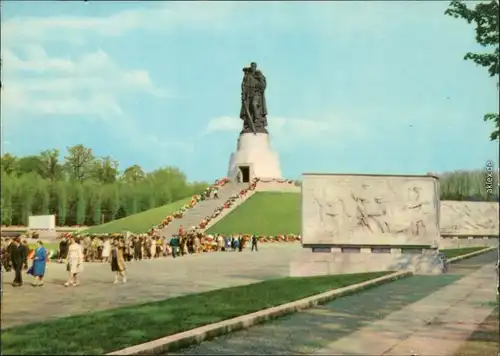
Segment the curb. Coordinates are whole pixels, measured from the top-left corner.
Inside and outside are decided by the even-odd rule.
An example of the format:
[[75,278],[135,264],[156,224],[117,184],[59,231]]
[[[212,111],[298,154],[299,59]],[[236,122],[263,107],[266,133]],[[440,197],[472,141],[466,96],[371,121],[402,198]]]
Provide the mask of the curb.
[[496,247],[488,247],[481,250],[476,251],[463,255],[452,258],[447,260],[448,263],[452,263],[456,262],[473,257],[496,249]]
[[413,273],[408,271],[400,271],[381,277],[353,285],[333,290],[306,298],[274,307],[262,310],[256,312],[204,326],[151,341],[109,353],[106,355],[138,355],[165,354],[173,349],[183,348],[194,344],[198,344],[207,339],[212,339],[216,337],[261,323],[267,320],[279,317],[322,304],[339,297],[345,296],[362,290],[366,288],[386,283],[413,275]]

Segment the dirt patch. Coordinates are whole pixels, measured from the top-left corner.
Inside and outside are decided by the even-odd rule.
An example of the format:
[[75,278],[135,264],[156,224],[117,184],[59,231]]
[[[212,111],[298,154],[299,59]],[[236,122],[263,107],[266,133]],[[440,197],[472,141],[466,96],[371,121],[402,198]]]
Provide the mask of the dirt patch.
[[499,355],[499,343],[500,339],[499,334],[499,310],[498,305],[495,309],[479,326],[454,356],[470,356],[474,355],[495,356]]

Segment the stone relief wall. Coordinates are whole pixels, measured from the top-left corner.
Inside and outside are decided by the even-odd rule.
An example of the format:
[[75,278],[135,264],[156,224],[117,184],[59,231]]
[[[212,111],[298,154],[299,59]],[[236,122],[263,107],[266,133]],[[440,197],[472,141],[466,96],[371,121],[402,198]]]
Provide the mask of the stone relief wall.
[[497,202],[475,202],[453,201],[441,201],[440,226],[441,234],[474,235],[499,235],[499,206]]
[[438,219],[439,205],[437,179],[430,176],[335,175],[303,175],[302,194],[302,244],[379,245],[436,245],[439,240],[439,230]]

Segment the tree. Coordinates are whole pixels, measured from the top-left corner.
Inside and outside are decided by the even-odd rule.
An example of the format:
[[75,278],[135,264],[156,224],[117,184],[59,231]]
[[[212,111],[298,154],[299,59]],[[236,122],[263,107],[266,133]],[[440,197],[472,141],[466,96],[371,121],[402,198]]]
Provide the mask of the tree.
[[[470,52],[465,55],[464,59],[473,61],[476,64],[487,68],[490,76],[498,78],[500,73],[499,60],[500,56],[499,43],[499,4],[498,0],[493,0],[488,3],[479,3],[470,8],[461,0],[453,0],[444,14],[457,18],[461,18],[465,20],[470,24],[474,22],[476,26],[476,40],[481,46],[492,49],[487,53],[474,53]],[[489,113],[483,116],[483,121],[493,121],[494,125],[494,129],[490,136],[491,141],[498,140],[500,136],[499,127],[500,114],[496,113]]]
[[97,181],[106,184],[115,182],[119,171],[118,170],[119,166],[118,162],[112,159],[108,156],[94,160],[93,165],[92,164],[91,174],[92,178]]
[[68,213],[68,197],[67,184],[63,181],[59,181],[56,186],[57,202],[57,214],[58,222],[57,222],[59,226],[65,226]]
[[85,197],[85,191],[83,186],[81,183],[77,183],[75,187],[75,208],[76,206],[75,212],[76,216],[75,217],[77,226],[78,225],[83,225],[85,224],[87,201]]
[[68,154],[65,158],[65,165],[69,174],[71,178],[80,181],[82,181],[90,175],[91,171],[92,165],[95,159],[91,149],[87,148],[80,144],[72,147],[68,147]]
[[40,156],[32,155],[31,156],[21,157],[17,162],[15,170],[18,175],[23,175],[31,173],[35,173],[43,176],[42,162]]
[[41,166],[42,176],[52,181],[60,178],[63,172],[63,168],[61,164],[59,164],[59,158],[60,154],[58,149],[54,149],[50,150],[43,151],[40,155]]
[[124,181],[131,183],[134,182],[138,182],[144,180],[145,176],[146,176],[144,172],[140,166],[138,165],[134,165],[127,168],[126,168],[121,177]]
[[12,174],[15,171],[17,162],[17,158],[8,153],[7,153],[2,156],[1,161],[1,170],[8,174]]
[[1,189],[1,221],[2,225],[8,225],[6,226],[12,225],[13,211],[13,196],[15,192],[14,189],[13,182],[11,178],[6,172],[2,172]]
[[119,189],[118,184],[108,184],[104,186],[102,191],[101,206],[101,210],[104,215],[106,222],[116,219],[119,210],[121,205],[120,197],[120,193]]
[[19,197],[20,207],[20,223],[26,226],[28,225],[29,216],[33,215],[32,214],[32,210],[36,192],[36,182],[38,178],[36,173],[30,173],[22,176],[20,182]]

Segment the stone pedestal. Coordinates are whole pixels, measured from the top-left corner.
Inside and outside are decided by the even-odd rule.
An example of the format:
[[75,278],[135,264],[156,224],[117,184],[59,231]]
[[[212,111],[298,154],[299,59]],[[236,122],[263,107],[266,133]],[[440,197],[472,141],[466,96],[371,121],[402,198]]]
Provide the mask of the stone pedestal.
[[261,133],[254,134],[252,133],[244,133],[239,136],[237,147],[237,151],[231,154],[230,159],[228,173],[228,177],[233,178],[241,171],[245,179],[243,180],[252,180],[253,178],[274,179],[280,179],[282,178],[278,155],[271,148],[269,134]]
[[446,267],[443,260],[439,257],[437,248],[404,249],[396,248],[354,248],[350,247],[346,248],[315,247],[311,248],[305,248],[296,260],[292,261],[290,265],[290,277],[299,277],[356,273],[363,273],[385,271],[411,271],[416,274],[440,274],[444,272]]

